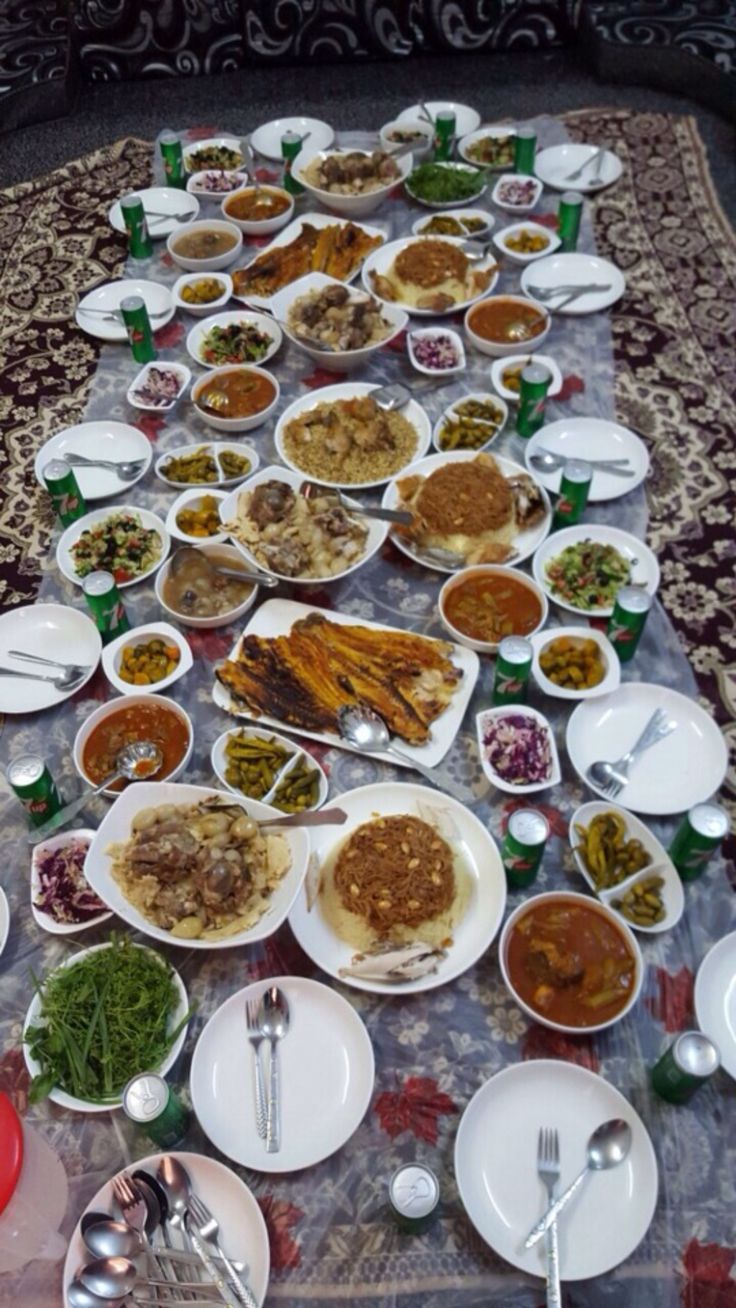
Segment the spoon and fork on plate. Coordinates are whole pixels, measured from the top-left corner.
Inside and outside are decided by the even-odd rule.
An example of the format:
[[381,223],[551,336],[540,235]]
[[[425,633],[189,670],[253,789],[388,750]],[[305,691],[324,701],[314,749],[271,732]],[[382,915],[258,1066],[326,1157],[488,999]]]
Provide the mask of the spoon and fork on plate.
[[601,792],[610,800],[614,800],[629,782],[629,770],[639,759],[642,754],[672,733],[678,725],[676,721],[670,718],[664,709],[658,707],[648,720],[643,730],[631,748],[618,759],[613,762],[598,760],[590,764],[586,772],[586,778],[594,788]]
[[119,461],[103,459],[95,459],[65,451],[63,457],[65,462],[74,467],[85,468],[97,467],[114,472],[124,482],[134,481],[140,474],[148,461],[144,459],[125,461]]
[[90,671],[90,667],[73,663],[67,664],[30,653],[9,649],[6,656],[23,660],[30,663],[45,667],[60,669],[59,673],[50,675],[28,672],[0,666],[0,675],[14,676],[23,679],[29,679],[52,683],[60,690],[71,690],[81,683]]
[[[541,473],[553,473],[562,469],[568,460],[568,456],[556,454],[539,445],[536,450],[529,454],[529,463],[534,470]],[[628,466],[629,460],[625,458],[609,460],[597,460],[585,458],[586,462],[595,470],[603,471],[611,475],[627,478],[633,477],[635,473]]]

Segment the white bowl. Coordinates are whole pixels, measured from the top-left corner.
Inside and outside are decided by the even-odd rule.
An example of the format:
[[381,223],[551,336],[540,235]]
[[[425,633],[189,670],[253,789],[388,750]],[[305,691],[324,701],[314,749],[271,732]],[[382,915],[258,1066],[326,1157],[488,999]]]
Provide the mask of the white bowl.
[[333,128],[324,121],[306,116],[295,115],[279,118],[260,125],[251,134],[252,149],[265,158],[282,163],[281,137],[287,132],[293,132],[301,136],[308,134],[310,148],[325,150],[333,144],[335,135]]
[[[529,175],[523,175],[512,173],[505,173],[499,177],[494,187],[491,197],[492,202],[499,208],[511,213],[527,213],[534,209],[541,196],[543,188],[541,181]],[[500,198],[508,183],[522,181],[531,183],[534,191],[534,197],[527,203],[514,203]]]
[[206,317],[213,314],[213,312],[225,306],[231,298],[233,290],[233,282],[229,274],[218,271],[215,278],[223,284],[223,290],[221,295],[206,304],[191,304],[181,298],[181,290],[186,285],[203,279],[208,274],[198,273],[188,273],[179,277],[172,287],[172,295],[176,308],[197,317]]
[[223,732],[212,745],[211,760],[213,770],[221,785],[232,793],[243,797],[243,792],[237,787],[230,784],[226,779],[227,760],[225,751],[229,738],[243,733],[258,736],[270,743],[278,745],[288,752],[289,756],[278,773],[271,788],[260,802],[269,804],[273,803],[273,795],[300,758],[305,758],[318,777],[318,794],[316,803],[303,810],[308,811],[320,808],[326,800],[329,789],[329,783],[322,767],[313,756],[289,739],[270,730],[261,730],[256,722],[252,729],[246,724]]
[[[192,652],[186,639],[170,624],[162,621],[143,624],[124,633],[103,649],[102,662],[103,670],[110,684],[124,696],[159,694],[182,677],[191,669],[193,662]],[[176,668],[172,673],[153,684],[145,686],[135,685],[122,680],[118,674],[121,667],[123,652],[129,646],[144,643],[155,638],[163,639],[167,644],[176,646],[179,652],[179,661]]]
[[[361,275],[364,287],[371,295],[385,303],[372,284],[370,276],[371,272],[381,275],[387,274],[398,256],[407,247],[417,245],[426,239],[445,241],[456,246],[462,244],[462,238],[440,237],[422,237],[412,236],[398,239],[382,246],[370,253],[362,265]],[[412,315],[434,318],[457,313],[491,294],[498,280],[499,272],[494,256],[490,255],[474,265],[477,271],[492,271],[491,278],[487,286],[467,299],[451,305],[442,311],[426,308],[421,308],[399,301],[388,303],[396,303]]]
[[[199,213],[199,202],[195,195],[184,193],[178,188],[166,186],[146,188],[126,193],[140,198],[144,208],[149,234],[152,240],[162,239],[180,228],[180,224],[177,215],[186,214],[189,221],[195,220]],[[115,231],[127,236],[127,230],[124,219],[120,200],[116,200],[108,212],[108,218]],[[172,215],[165,218],[162,214]]]
[[[464,568],[448,578],[441,588],[438,599],[438,611],[443,624],[454,641],[482,653],[496,654],[499,643],[474,639],[464,634],[454,626],[447,616],[445,606],[449,594],[461,584],[472,577],[498,576],[523,585],[535,595],[540,605],[540,619],[533,631],[538,633],[544,626],[548,617],[548,605],[545,595],[534,581],[519,570],[500,565],[483,564]],[[525,638],[532,639],[531,633],[525,634]]]
[[121,589],[137,584],[148,578],[159,569],[169,554],[171,542],[163,521],[157,514],[134,505],[125,504],[94,510],[70,525],[63,533],[57,545],[56,554],[57,565],[64,576],[75,585],[82,587],[84,579],[75,572],[71,548],[78,540],[85,530],[105,520],[115,514],[124,513],[137,515],[143,528],[156,530],[161,540],[161,552],[156,562],[146,571],[130,580],[117,580],[117,586]]
[[[553,730],[547,718],[540,712],[527,704],[508,704],[483,710],[476,715],[477,740],[480,760],[484,773],[490,783],[498,789],[510,794],[526,795],[540,792],[559,784],[561,777],[558,753]],[[491,722],[514,714],[518,714],[534,719],[537,723],[546,728],[550,739],[551,755],[551,767],[547,780],[523,784],[514,784],[500,777],[487,759],[483,739],[484,727]]]
[[[532,667],[532,673],[537,684],[543,693],[555,698],[570,700],[590,699],[607,694],[617,688],[621,679],[621,665],[613,646],[604,633],[594,628],[577,625],[551,628],[530,637],[534,652]],[[599,684],[589,689],[575,690],[558,686],[545,675],[540,666],[540,657],[547,645],[554,640],[561,637],[570,637],[582,640],[592,640],[598,647],[605,669],[605,675]],[[541,595],[545,593],[537,586]]]
[[35,922],[44,930],[51,934],[60,935],[70,935],[85,931],[91,927],[96,927],[111,916],[110,911],[105,909],[92,918],[78,923],[59,923],[49,914],[39,909],[34,901],[40,892],[39,864],[42,856],[77,839],[86,842],[88,847],[94,835],[94,830],[87,828],[76,828],[59,833],[32,847],[30,883],[31,910]]
[[434,127],[421,116],[411,121],[393,120],[382,127],[379,132],[381,148],[388,153],[392,153],[402,145],[410,143],[395,139],[391,133],[411,131],[420,133],[422,139],[412,142],[412,148],[411,152],[416,162],[427,158],[432,149],[434,137]]
[[283,227],[292,219],[294,211],[294,197],[281,187],[264,184],[260,187],[261,192],[273,194],[284,197],[288,200],[288,207],[269,219],[254,220],[240,219],[228,211],[228,206],[233,199],[247,192],[252,192],[256,189],[252,186],[245,186],[234,192],[229,193],[223,198],[220,208],[224,220],[235,225],[244,233],[248,235],[266,235],[277,231]]
[[[513,168],[515,141],[517,131],[515,126],[494,125],[482,127],[468,133],[460,138],[457,144],[458,155],[466,162],[477,168],[485,168],[490,171]],[[484,164],[473,159],[468,152],[470,147],[476,142],[487,138],[509,138],[512,144],[511,152],[512,157],[506,164]]]
[[[509,225],[493,235],[493,241],[500,253],[513,262],[524,266],[552,253],[559,248],[561,242],[558,235],[543,225],[532,221],[521,221]],[[529,253],[520,253],[513,250],[506,244],[507,240],[522,231],[530,232],[534,235],[540,235],[545,237],[548,243],[541,251]]]
[[[508,419],[508,406],[505,401],[492,393],[480,391],[471,391],[460,397],[447,407],[434,425],[432,440],[433,447],[440,453],[447,453],[442,448],[439,442],[439,436],[445,421],[457,416],[456,410],[459,405],[470,400],[492,402],[502,416],[498,426],[494,427],[488,423],[489,436],[482,446],[478,447],[472,452],[477,453],[488,448],[502,433]],[[471,420],[482,422],[481,418]]]
[[[412,365],[418,372],[431,377],[438,377],[449,376],[463,371],[466,366],[466,357],[463,343],[457,332],[445,327],[430,327],[426,328],[416,328],[409,332],[407,338],[407,348]],[[417,359],[415,347],[417,341],[426,338],[439,337],[448,338],[455,350],[458,360],[456,364],[441,368],[432,368],[422,363]]]
[[[230,536],[232,543],[251,567],[257,570],[267,571],[272,575],[288,582],[292,585],[312,587],[331,584],[348,576],[368,562],[384,544],[389,526],[384,522],[367,518],[362,520],[368,529],[364,552],[357,561],[339,573],[321,578],[291,577],[279,573],[272,567],[267,568],[246,546]],[[220,515],[223,523],[235,518],[240,495],[251,493],[259,485],[272,480],[287,483],[297,494],[305,474],[278,466],[263,467],[250,479],[245,487],[238,487],[227,496],[220,505]],[[357,504],[357,502],[346,497],[347,504]]]
[[[240,228],[231,223],[216,219],[205,219],[193,223],[181,225],[176,232],[167,238],[167,250],[173,261],[184,270],[206,273],[224,268],[230,264],[239,256],[243,243],[243,236]],[[175,245],[181,238],[191,232],[205,230],[228,234],[237,238],[235,244],[225,252],[211,257],[198,258],[182,255],[176,251]]]
[[[252,430],[262,425],[267,420],[277,407],[280,399],[280,386],[273,374],[255,365],[238,364],[212,369],[206,376],[194,384],[191,394],[192,400],[199,415],[213,429],[226,432],[236,432]],[[245,417],[227,418],[208,413],[197,404],[197,399],[204,389],[211,387],[216,390],[218,378],[222,375],[243,368],[262,374],[270,381],[275,389],[274,397],[266,407],[255,414]]]
[[461,223],[466,219],[478,219],[484,222],[483,229],[468,232],[467,237],[462,235],[459,239],[484,240],[494,226],[495,218],[488,210],[468,207],[469,208],[455,209],[452,213],[423,215],[412,223],[412,233],[416,235],[434,235],[440,233],[424,232],[429,224],[438,218],[451,218]]
[[[481,115],[473,108],[453,101],[441,100],[430,100],[425,102],[424,106],[434,120],[438,112],[448,111],[454,113],[456,118],[456,134],[461,137],[473,132],[481,125]],[[424,118],[421,105],[415,104],[401,111],[395,120],[400,123]]]
[[[413,166],[412,155],[408,154],[397,159],[396,163],[399,170],[399,176],[392,179],[385,185],[363,194],[348,195],[336,194],[313,185],[305,177],[305,169],[316,159],[324,159],[330,154],[346,154],[349,150],[328,151],[314,149],[308,152],[303,150],[294,162],[293,176],[316,202],[335,213],[351,218],[365,217],[378,209],[392,191],[404,181]],[[366,150],[360,152],[367,155],[372,152]]]
[[[239,484],[256,471],[260,463],[260,457],[255,449],[248,445],[223,442],[202,442],[201,446],[192,445],[178,446],[166,451],[158,457],[155,467],[155,473],[167,486],[179,490],[195,489],[196,487],[213,489],[233,486]],[[190,483],[176,482],[167,477],[164,470],[169,460],[194,454],[199,449],[206,449],[211,452],[216,465],[220,468],[219,455],[225,452],[247,457],[251,466],[247,472],[236,477],[222,478],[216,482]]]
[[[471,305],[465,314],[464,321],[464,327],[467,335],[474,347],[480,352],[495,358],[500,358],[519,355],[520,342],[516,341],[503,343],[489,340],[478,335],[471,327],[474,305]],[[544,316],[545,327],[525,344],[529,345],[530,353],[546,339],[551,328],[552,321],[550,313],[543,305],[526,296],[504,295],[493,298],[501,300],[511,300],[527,307],[531,304]]]
[[470,178],[475,179],[476,185],[473,193],[460,199],[436,201],[423,198],[411,188],[411,175],[406,179],[405,188],[408,196],[417,203],[428,209],[437,210],[468,209],[485,191],[487,182],[485,174],[474,167],[458,161],[447,160],[438,162],[435,166],[458,173],[464,173]]
[[631,579],[627,584],[641,585],[652,595],[656,594],[659,585],[660,571],[657,557],[647,545],[632,534],[604,524],[582,523],[576,526],[562,529],[540,545],[535,554],[532,565],[533,575],[550,600],[563,609],[587,619],[609,617],[613,611],[613,603],[594,609],[587,610],[568,602],[553,592],[546,574],[546,565],[567,547],[585,541],[611,545],[630,562]]
[[[186,769],[192,755],[194,731],[191,719],[182,706],[165,696],[159,695],[154,687],[151,693],[141,693],[137,690],[125,696],[125,701],[115,698],[101,705],[87,717],[77,732],[73,745],[73,761],[77,771],[86,785],[93,786],[99,784],[91,779],[85,771],[83,765],[84,747],[91,733],[98,724],[124,707],[129,708],[135,704],[148,705],[155,702],[175,713],[184,720],[188,728],[189,739],[187,748],[181,761],[167,776],[161,777],[160,781],[172,781]],[[107,789],[100,792],[114,800],[120,792]],[[144,783],[136,781],[128,783],[131,789]]]
[[[234,170],[206,169],[198,171],[189,175],[186,187],[188,193],[195,196],[201,204],[220,204],[224,196],[246,185],[248,181],[248,173],[245,169]],[[222,175],[234,184],[227,190],[208,189],[207,180],[214,173]]]
[[[216,147],[225,148],[238,153],[242,161],[235,166],[235,170],[243,170],[244,153],[240,139],[229,135],[220,135],[195,141],[183,147],[183,156],[184,166],[188,174],[197,175],[198,170],[194,164],[194,156],[200,151],[208,147]],[[209,169],[205,171],[221,171],[218,169]]]
[[497,358],[491,365],[491,381],[499,395],[505,400],[512,404],[519,404],[519,394],[505,385],[502,380],[504,372],[511,366],[518,364],[525,366],[529,363],[544,365],[551,373],[552,377],[547,394],[548,398],[556,396],[562,388],[563,382],[561,371],[553,359],[546,354],[533,353],[518,353]]
[[[683,882],[663,847],[646,825],[632,813],[615,804],[601,800],[595,800],[582,805],[572,815],[569,825],[568,837],[576,865],[592,891],[604,904],[633,930],[648,934],[656,934],[674,927],[679,921],[684,910],[685,900]],[[575,825],[587,826],[598,813],[616,812],[624,821],[627,829],[627,838],[639,839],[652,860],[649,866],[627,877],[612,888],[598,890],[577,846],[578,838]],[[660,922],[650,926],[640,925],[629,921],[613,906],[612,900],[619,899],[632,885],[656,873],[664,879],[661,894],[665,916]]]
[[190,545],[206,543],[211,544],[221,544],[226,542],[228,538],[226,532],[218,532],[206,537],[190,535],[179,527],[176,520],[178,515],[184,507],[194,509],[200,508],[204,497],[211,497],[217,501],[218,507],[227,497],[227,492],[210,487],[200,488],[195,487],[184,491],[179,495],[169,509],[166,520],[167,530],[172,538]]
[[[189,368],[182,364],[164,361],[146,364],[136,376],[127,391],[126,398],[130,405],[140,410],[155,412],[166,412],[172,409],[182,396],[191,380],[191,372]],[[161,403],[146,403],[135,397],[136,393],[146,382],[150,371],[169,371],[179,376],[179,388],[177,394],[171,399]]]
[[[518,1005],[530,1018],[548,1028],[578,1037],[606,1029],[621,1020],[633,1007],[639,998],[644,976],[644,963],[638,943],[625,921],[601,902],[591,900],[588,896],[566,891],[553,891],[525,898],[510,915],[504,925],[499,942],[499,961],[504,983]],[[622,933],[635,960],[636,968],[635,981],[627,1002],[617,1014],[604,1022],[584,1027],[573,1027],[551,1021],[540,1012],[527,1005],[517,992],[510,977],[507,965],[508,941],[516,922],[536,905],[551,901],[556,901],[584,905],[597,911]]]
[[[216,314],[205,318],[191,329],[186,340],[186,349],[191,358],[201,367],[211,369],[228,365],[218,365],[207,362],[202,355],[205,338],[214,327],[224,328],[233,324],[250,324],[270,337],[271,343],[262,357],[255,366],[262,367],[278,352],[283,340],[283,334],[279,325],[270,316],[253,310],[241,309]],[[241,363],[237,366],[251,366],[250,363]]]
[[[61,1107],[74,1111],[86,1113],[98,1113],[107,1112],[121,1107],[122,1100],[100,1103],[80,1099],[58,1088],[52,1088],[47,1099]],[[188,995],[182,980],[177,971],[172,969],[172,979],[178,992],[179,1002],[170,1019],[170,1029],[175,1029],[185,1016],[189,1008]],[[182,1029],[160,1067],[149,1069],[137,1069],[154,1071],[163,1076],[173,1067],[184,1045],[188,1029],[187,1024]],[[82,950],[63,959],[59,966],[64,968],[73,966],[92,953],[112,947],[108,941]],[[41,1018],[41,997],[35,993],[25,1017],[23,1030],[24,1034],[29,1027],[38,1025]],[[41,1066],[31,1055],[28,1046],[23,1042],[23,1054],[27,1069],[32,1077],[41,1073]],[[143,949],[149,948],[134,941],[134,948]]]
[[[258,595],[258,587],[253,585],[247,597],[238,605],[222,614],[205,617],[185,615],[170,607],[163,598],[163,587],[171,567],[170,559],[157,574],[155,582],[155,594],[161,608],[176,622],[181,626],[201,630],[210,630],[227,626],[239,620],[254,604]],[[215,553],[215,561],[220,559],[224,566],[243,565],[241,552],[231,545],[221,545],[214,547],[210,543],[204,544],[198,543],[196,548],[206,554]]]
[[[327,352],[319,349],[293,333],[288,326],[284,326],[284,335],[321,367],[328,367],[330,371],[348,371],[364,363],[405,329],[409,320],[408,314],[402,309],[386,302],[381,302],[382,317],[391,324],[391,331],[381,342],[355,349]],[[296,300],[312,291],[333,285],[345,286],[335,278],[317,272],[308,274],[291,283],[273,295],[271,301],[274,314],[286,325],[289,320],[289,311]],[[365,299],[365,291],[355,288],[348,288],[351,299]]]

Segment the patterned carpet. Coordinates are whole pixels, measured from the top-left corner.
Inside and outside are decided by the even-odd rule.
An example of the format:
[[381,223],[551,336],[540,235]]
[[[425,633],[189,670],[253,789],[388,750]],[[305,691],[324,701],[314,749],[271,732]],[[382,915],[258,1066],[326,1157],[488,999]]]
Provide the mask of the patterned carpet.
[[[613,312],[618,417],[645,437],[652,455],[649,538],[662,563],[662,598],[697,673],[703,703],[711,707],[729,740],[732,761],[727,794],[736,814],[736,495],[736,357],[731,344],[736,314],[736,238],[719,207],[695,121],[689,117],[600,109],[569,113],[564,119],[573,137],[609,145],[625,162],[620,184],[594,202],[598,250],[616,261],[627,276],[627,293]],[[120,274],[125,252],[123,239],[111,231],[105,216],[110,204],[124,190],[148,184],[151,144],[129,138],[33,182],[0,193],[0,255],[5,296],[0,309],[0,332],[5,347],[0,392],[0,607],[26,603],[35,592],[49,541],[51,515],[32,475],[33,454],[54,430],[80,419],[99,348],[68,321],[77,296],[101,280]]]

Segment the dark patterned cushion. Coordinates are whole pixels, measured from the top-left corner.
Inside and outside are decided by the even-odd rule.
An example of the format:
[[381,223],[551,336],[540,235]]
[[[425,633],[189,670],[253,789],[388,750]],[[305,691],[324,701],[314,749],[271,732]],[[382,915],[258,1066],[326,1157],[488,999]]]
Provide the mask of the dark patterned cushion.
[[62,0],[0,0],[0,131],[6,132],[35,122],[54,118],[69,112],[73,104],[76,85],[76,62],[72,55],[68,5]]

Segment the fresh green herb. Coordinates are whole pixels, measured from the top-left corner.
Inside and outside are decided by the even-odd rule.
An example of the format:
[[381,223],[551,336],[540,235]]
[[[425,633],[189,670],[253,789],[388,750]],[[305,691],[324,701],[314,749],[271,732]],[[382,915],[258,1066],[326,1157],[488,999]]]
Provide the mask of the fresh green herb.
[[406,188],[416,199],[437,203],[449,203],[467,200],[480,194],[484,187],[486,178],[484,173],[471,168],[433,163],[424,163],[412,171],[406,182]]
[[81,1099],[100,1104],[117,1100],[128,1080],[137,1073],[159,1068],[192,1014],[191,1008],[172,1031],[169,1026],[180,999],[172,967],[154,951],[135,945],[127,938],[112,936],[108,947],[86,955],[80,961],[54,970],[41,985],[33,975],[33,985],[41,1000],[40,1023],[28,1028],[24,1038],[32,1056],[42,1068],[31,1084],[30,1103],[39,1102],[55,1087]]

